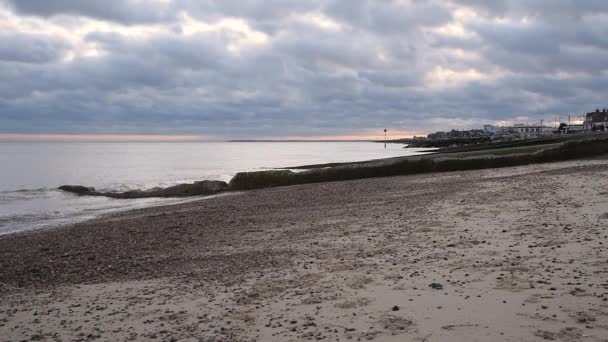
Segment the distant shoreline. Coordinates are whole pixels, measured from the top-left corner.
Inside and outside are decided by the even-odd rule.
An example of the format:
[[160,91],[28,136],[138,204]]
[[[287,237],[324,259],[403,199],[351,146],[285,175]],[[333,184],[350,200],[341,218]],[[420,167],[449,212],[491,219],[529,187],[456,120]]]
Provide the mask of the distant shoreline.
[[373,140],[248,140],[244,139],[246,140],[229,140],[225,142],[261,142],[265,143],[270,142],[274,143],[277,142],[277,143],[284,142],[376,142]]

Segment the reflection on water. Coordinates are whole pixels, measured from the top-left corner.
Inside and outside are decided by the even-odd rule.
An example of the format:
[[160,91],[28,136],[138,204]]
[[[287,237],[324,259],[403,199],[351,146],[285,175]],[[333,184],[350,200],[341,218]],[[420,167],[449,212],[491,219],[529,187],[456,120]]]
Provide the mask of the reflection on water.
[[0,150],[0,234],[46,225],[71,222],[118,210],[143,207],[180,201],[175,199],[143,199],[121,200],[98,197],[80,197],[55,190],[59,185],[70,184],[92,186],[100,190],[126,191],[136,189],[144,189],[160,186],[164,187],[182,183],[208,179],[229,181],[237,172],[310,164],[356,161],[392,157],[421,153],[425,149],[403,149],[401,145],[389,144],[385,150],[383,144],[364,142],[289,142],[274,143],[248,142],[132,142],[111,143],[45,142],[1,142]]

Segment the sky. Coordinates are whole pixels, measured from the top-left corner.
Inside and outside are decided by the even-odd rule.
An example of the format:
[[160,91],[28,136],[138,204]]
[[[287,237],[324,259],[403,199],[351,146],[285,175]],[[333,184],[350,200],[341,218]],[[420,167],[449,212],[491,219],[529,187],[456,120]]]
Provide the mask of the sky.
[[203,139],[275,139],[292,138],[355,139],[381,136],[385,127],[392,138],[419,135],[439,130],[480,128],[485,123],[553,123],[556,118],[579,118],[581,114],[608,105],[608,0],[393,0],[103,0],[0,0],[0,137],[16,139],[23,136],[58,137],[97,135],[101,137],[174,137],[178,140]]

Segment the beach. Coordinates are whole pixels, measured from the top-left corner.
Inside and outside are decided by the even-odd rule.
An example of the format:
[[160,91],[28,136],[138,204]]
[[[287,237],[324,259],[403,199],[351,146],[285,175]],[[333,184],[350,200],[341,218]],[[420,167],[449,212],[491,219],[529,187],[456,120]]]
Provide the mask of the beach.
[[40,340],[57,341],[297,341],[301,340],[448,341],[607,341],[608,329],[608,157],[492,169],[435,173],[299,185],[229,193],[181,204],[133,210],[66,226],[0,236],[0,341]]

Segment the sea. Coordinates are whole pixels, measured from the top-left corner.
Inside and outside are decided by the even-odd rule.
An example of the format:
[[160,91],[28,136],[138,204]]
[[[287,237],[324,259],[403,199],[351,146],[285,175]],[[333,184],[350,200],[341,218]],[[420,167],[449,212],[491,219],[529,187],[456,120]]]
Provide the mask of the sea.
[[406,149],[402,144],[385,144],[369,142],[0,142],[0,234],[4,234],[45,227],[68,224],[97,217],[101,215],[125,210],[177,203],[193,200],[181,198],[113,199],[101,197],[79,196],[61,191],[56,188],[65,184],[91,186],[103,191],[123,191],[167,186],[203,180],[222,180],[228,182],[237,173],[243,171],[258,171],[293,166],[339,162],[349,162],[428,153],[428,149]]

